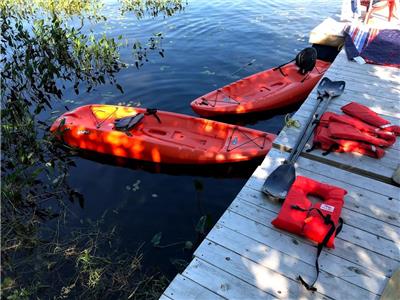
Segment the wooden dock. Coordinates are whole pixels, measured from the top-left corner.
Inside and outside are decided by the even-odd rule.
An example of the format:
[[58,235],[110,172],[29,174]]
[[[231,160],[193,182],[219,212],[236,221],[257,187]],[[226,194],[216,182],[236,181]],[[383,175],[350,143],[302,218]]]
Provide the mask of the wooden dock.
[[[327,156],[321,155],[321,151],[303,152],[296,166],[297,174],[341,187],[348,191],[342,213],[345,224],[335,243],[336,249],[324,249],[319,259],[321,272],[316,286],[318,290],[314,293],[307,291],[297,280],[298,274],[310,282],[315,275],[316,245],[307,240],[275,228],[270,224],[280,210],[281,204],[267,199],[260,190],[268,175],[285,159],[301,129],[285,127],[276,140],[272,149],[195,252],[193,260],[182,274],[178,274],[165,291],[160,299],[276,299],[379,299],[388,280],[400,265],[400,188],[392,184],[391,176],[400,163],[400,139],[386,151],[386,155],[380,160],[354,154],[332,153]],[[371,65],[361,65],[347,60],[343,50],[325,75],[333,80],[346,80],[346,88],[343,95],[331,101],[327,111],[339,112],[342,105],[354,101],[367,105],[395,124],[400,125],[400,69]],[[315,89],[292,118],[304,123],[316,100]]]

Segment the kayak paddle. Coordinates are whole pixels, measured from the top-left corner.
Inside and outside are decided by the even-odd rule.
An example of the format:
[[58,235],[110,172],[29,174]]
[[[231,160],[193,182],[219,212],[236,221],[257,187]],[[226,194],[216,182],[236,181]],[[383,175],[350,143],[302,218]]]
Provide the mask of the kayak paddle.
[[[284,163],[276,168],[267,178],[262,188],[262,192],[270,198],[284,200],[295,179],[295,168],[294,164],[301,153],[308,140],[311,136],[323,112],[326,110],[329,103],[332,98],[339,96],[343,93],[345,86],[345,81],[332,81],[326,77],[324,77],[319,84],[317,89],[318,95],[317,102],[304,127],[297,139],[295,144],[288,159],[284,161]],[[316,113],[319,107],[322,102],[324,102],[322,109],[317,113]]]

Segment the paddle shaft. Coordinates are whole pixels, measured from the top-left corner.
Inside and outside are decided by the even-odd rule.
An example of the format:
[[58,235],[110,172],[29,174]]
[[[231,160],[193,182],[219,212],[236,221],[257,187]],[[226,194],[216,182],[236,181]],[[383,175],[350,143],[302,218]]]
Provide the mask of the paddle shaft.
[[[324,102],[322,108],[317,114],[313,115],[312,121],[311,123],[311,127],[308,127],[306,131],[297,148],[292,150],[290,157],[288,158],[288,162],[294,164],[294,163],[298,158],[312,134],[316,126],[317,126],[322,115],[326,110],[332,97],[333,96],[329,95],[328,99],[320,101],[320,102]],[[321,97],[324,99],[325,97],[326,96]]]
[[322,97],[324,96],[319,95],[317,99],[318,102],[315,105],[312,112],[309,116],[306,122],[304,127],[298,137],[295,144],[292,148],[291,154],[287,160],[287,162],[291,162],[292,161],[294,156],[297,151],[298,148],[302,142],[307,131],[310,126],[310,125],[315,119],[315,114],[324,98]]

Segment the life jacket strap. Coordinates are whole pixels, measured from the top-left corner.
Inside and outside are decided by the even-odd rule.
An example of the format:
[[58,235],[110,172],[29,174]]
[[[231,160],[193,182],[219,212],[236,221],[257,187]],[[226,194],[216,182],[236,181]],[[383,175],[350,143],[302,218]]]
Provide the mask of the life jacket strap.
[[338,144],[334,143],[336,144],[332,144],[329,148],[329,149],[322,153],[323,156],[325,156],[329,154],[334,151],[338,150],[340,148]]
[[310,148],[308,149],[306,149],[307,154],[308,153],[316,149],[317,147],[321,147],[321,143],[317,142],[314,142]]
[[314,286],[318,279],[320,271],[318,259],[322,251],[323,247],[325,247],[332,235],[335,234],[335,238],[339,234],[342,229],[343,225],[343,219],[339,218],[337,228],[331,218],[331,214],[324,215],[321,210],[316,208],[306,209],[302,208],[297,205],[293,205],[292,208],[297,210],[310,212],[314,210],[324,219],[324,223],[331,226],[329,230],[325,236],[322,242],[318,244],[317,249],[317,254],[315,264],[316,271],[317,275],[313,282],[309,285],[299,274],[298,279],[306,289],[314,292],[318,290]]

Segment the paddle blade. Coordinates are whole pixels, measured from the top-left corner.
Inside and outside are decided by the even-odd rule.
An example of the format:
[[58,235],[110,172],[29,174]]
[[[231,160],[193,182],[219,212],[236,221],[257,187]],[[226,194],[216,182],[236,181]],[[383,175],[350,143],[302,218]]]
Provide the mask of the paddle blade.
[[345,82],[343,81],[331,81],[328,77],[324,77],[320,82],[317,88],[318,93],[320,96],[327,95],[331,96],[331,98],[339,96],[343,93],[345,86]]
[[295,168],[293,164],[289,163],[284,163],[275,169],[267,178],[262,188],[262,192],[272,199],[278,199],[282,200],[286,198],[286,196],[294,181],[296,176],[295,172]]

